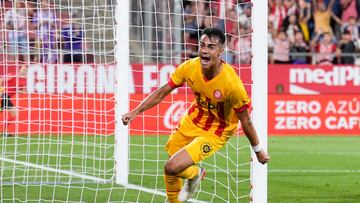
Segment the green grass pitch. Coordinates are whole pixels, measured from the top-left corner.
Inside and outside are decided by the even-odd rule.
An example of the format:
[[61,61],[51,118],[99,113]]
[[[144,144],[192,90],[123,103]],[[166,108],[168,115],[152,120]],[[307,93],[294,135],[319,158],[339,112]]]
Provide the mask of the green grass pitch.
[[[145,202],[165,202],[165,197],[138,190],[127,189],[111,181],[107,183],[97,183],[87,177],[94,177],[99,180],[114,180],[113,144],[114,140],[112,136],[78,136],[44,135],[27,137],[0,137],[0,202]],[[326,136],[306,137],[302,136],[286,137],[271,136],[268,141],[271,160],[268,166],[268,202],[273,203],[289,202],[318,203],[354,203],[360,201],[360,137]],[[235,146],[247,146],[246,138],[232,138],[227,147],[201,165],[207,169],[207,177],[201,184],[201,192],[196,194],[196,198],[209,202],[223,202],[228,199],[232,202],[249,202],[249,148],[245,147],[235,154]],[[129,179],[130,183],[164,192],[163,173],[163,166],[167,157],[163,149],[167,136],[153,137],[130,136],[130,172]],[[236,200],[235,196],[243,197]]]

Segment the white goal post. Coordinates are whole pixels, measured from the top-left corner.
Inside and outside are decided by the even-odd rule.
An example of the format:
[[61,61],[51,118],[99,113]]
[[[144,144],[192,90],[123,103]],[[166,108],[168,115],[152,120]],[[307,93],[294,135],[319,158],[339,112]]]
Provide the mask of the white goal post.
[[116,26],[115,30],[116,42],[115,52],[116,64],[116,77],[117,79],[116,94],[115,98],[116,102],[116,108],[115,145],[115,150],[114,154],[116,167],[115,175],[116,183],[124,185],[128,185],[129,163],[129,140],[128,126],[124,126],[122,122],[121,123],[122,114],[129,111],[129,87],[128,89],[130,71],[128,67],[129,67],[130,63],[129,59],[129,18],[130,12],[129,1],[117,0],[116,8],[115,12]]
[[[253,13],[252,11],[253,29],[252,41],[253,49],[252,48],[253,55],[252,68],[253,74],[253,97],[252,99],[254,107],[253,114],[253,121],[257,129],[257,133],[264,149],[267,151],[268,107],[267,105],[268,101],[268,54],[267,50],[268,16],[268,1],[258,0],[253,0]],[[253,167],[251,173],[253,189],[252,190],[252,194],[253,202],[258,203],[267,203],[267,165],[262,165],[255,161],[253,161]],[[252,153],[253,160],[255,160],[256,160],[256,155]]]

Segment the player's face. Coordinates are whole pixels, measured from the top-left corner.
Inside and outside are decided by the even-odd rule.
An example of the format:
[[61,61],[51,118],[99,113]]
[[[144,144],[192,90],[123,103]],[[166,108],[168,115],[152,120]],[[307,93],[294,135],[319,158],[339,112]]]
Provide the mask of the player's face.
[[200,58],[202,68],[207,69],[215,66],[218,64],[220,56],[223,50],[222,46],[219,42],[219,40],[217,37],[213,37],[209,38],[207,35],[202,35],[200,41],[198,53]]

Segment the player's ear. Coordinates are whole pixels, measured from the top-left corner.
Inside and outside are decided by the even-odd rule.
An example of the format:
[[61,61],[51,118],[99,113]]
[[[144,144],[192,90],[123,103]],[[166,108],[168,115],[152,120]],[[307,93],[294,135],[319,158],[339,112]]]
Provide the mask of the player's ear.
[[222,45],[220,49],[220,55],[223,53],[224,49],[224,45]]

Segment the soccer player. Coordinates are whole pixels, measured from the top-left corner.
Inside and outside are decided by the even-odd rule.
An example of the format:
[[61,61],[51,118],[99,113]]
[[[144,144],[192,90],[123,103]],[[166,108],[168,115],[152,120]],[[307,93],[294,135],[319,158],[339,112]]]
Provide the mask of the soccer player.
[[17,76],[15,75],[9,74],[4,78],[0,78],[0,87],[1,102],[0,111],[6,110],[10,113],[6,115],[6,120],[4,128],[4,134],[8,136],[12,136],[5,131],[7,131],[9,123],[14,121],[16,117],[17,111],[17,110],[11,100],[11,96],[12,97],[20,91],[23,91],[26,81],[25,77],[27,72],[27,68],[28,67],[25,66],[21,67]]
[[[197,166],[199,162],[209,157],[225,145],[231,136],[236,132],[238,125],[238,120],[240,120],[243,130],[253,148],[260,163],[264,164],[268,162],[270,158],[261,147],[259,141],[256,131],[252,123],[249,113],[250,101],[242,82],[232,67],[221,60],[220,56],[224,49],[225,35],[220,29],[214,28],[205,28],[202,33],[199,45],[198,53],[199,57],[185,61],[172,74],[168,83],[153,92],[138,106],[130,112],[123,115],[122,120],[125,125],[129,124],[139,114],[161,102],[163,98],[169,94],[175,89],[186,83],[193,91],[195,98],[187,112],[182,118],[178,126],[170,136],[165,148],[169,156],[164,168],[165,175],[164,177],[166,188],[167,197],[170,202],[174,202],[185,201],[191,198],[198,185],[205,175],[205,170]],[[186,179],[184,185],[181,189],[182,179]]]

